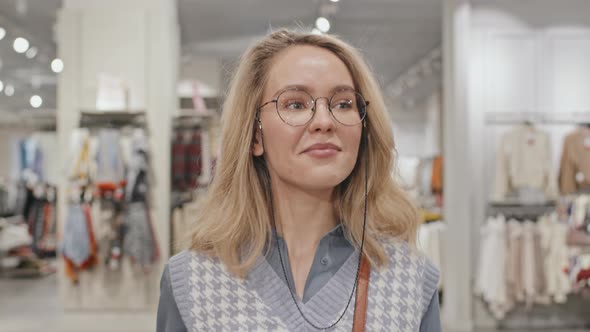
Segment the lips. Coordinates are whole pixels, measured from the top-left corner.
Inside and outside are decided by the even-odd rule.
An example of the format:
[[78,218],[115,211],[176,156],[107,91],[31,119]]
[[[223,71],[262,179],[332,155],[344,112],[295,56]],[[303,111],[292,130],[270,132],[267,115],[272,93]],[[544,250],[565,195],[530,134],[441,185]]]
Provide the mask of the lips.
[[317,151],[341,151],[341,148],[336,145],[329,143],[318,143],[309,147],[302,152],[305,153]]

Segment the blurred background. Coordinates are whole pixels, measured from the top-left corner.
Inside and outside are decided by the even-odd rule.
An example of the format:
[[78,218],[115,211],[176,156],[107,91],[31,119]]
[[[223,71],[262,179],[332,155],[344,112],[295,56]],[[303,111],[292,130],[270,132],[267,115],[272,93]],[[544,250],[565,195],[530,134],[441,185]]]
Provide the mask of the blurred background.
[[380,83],[392,121],[391,125],[397,145],[395,169],[391,173],[419,204],[424,221],[419,233],[419,246],[443,272],[440,286],[444,331],[538,330],[590,330],[590,1],[580,0],[241,0],[0,0],[0,331],[154,331],[160,276],[166,260],[183,248],[181,240],[197,212],[219,156],[219,124],[225,92],[241,53],[251,44],[280,27],[337,35],[361,51]]

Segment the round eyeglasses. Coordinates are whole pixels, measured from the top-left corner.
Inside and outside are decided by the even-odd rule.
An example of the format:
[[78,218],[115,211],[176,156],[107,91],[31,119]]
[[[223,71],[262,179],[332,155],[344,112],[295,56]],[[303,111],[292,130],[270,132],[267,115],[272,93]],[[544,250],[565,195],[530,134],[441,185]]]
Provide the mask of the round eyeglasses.
[[280,118],[287,124],[293,126],[302,126],[308,124],[312,119],[316,111],[316,105],[318,100],[324,98],[328,100],[328,108],[331,114],[336,121],[344,125],[356,125],[361,123],[366,115],[366,111],[369,101],[365,101],[362,95],[354,90],[345,88],[335,91],[333,95],[329,98],[323,97],[314,98],[307,92],[298,88],[289,88],[280,92],[276,98],[261,105],[259,109],[271,103],[275,103],[277,112]]

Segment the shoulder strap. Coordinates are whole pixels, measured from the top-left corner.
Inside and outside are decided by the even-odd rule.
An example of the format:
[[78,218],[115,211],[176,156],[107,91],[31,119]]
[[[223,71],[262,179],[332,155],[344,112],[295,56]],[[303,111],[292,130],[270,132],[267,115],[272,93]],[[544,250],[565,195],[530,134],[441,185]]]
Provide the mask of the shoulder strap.
[[357,285],[354,315],[352,332],[365,332],[365,327],[366,317],[368,297],[368,290],[370,274],[370,265],[368,260],[364,254],[361,259],[359,274],[359,279]]

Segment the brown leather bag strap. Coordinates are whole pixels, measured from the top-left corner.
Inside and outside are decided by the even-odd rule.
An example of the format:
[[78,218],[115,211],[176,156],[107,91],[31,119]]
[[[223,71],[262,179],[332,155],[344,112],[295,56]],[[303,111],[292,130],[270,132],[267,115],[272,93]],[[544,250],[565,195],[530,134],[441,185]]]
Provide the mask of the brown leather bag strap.
[[370,265],[368,260],[364,254],[361,258],[360,268],[355,300],[355,306],[352,332],[365,332],[365,327],[366,317],[368,297],[368,290],[370,274]]

